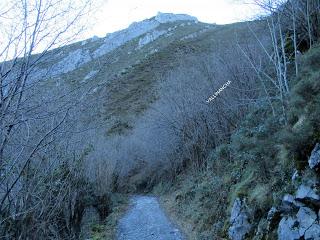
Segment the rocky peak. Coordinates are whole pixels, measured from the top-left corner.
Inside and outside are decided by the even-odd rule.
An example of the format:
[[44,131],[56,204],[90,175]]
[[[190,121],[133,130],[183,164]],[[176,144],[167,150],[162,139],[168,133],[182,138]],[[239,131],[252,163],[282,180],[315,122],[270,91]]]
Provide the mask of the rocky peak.
[[185,14],[181,14],[165,13],[157,12],[159,13],[155,16],[155,20],[159,22],[159,23],[163,23],[179,21],[193,21],[197,22],[198,21],[196,17],[193,17],[189,15]]
[[[164,23],[180,21],[192,21],[197,22],[197,18],[185,14],[181,14],[163,13],[159,12],[155,17],[138,22],[134,22],[126,29],[118,31],[113,33],[107,34],[104,40],[104,44],[94,53],[94,57],[98,57],[103,55],[115,49],[137,37],[138,37],[150,32],[158,37],[165,33],[157,34],[159,32],[153,33],[157,27]],[[154,39],[150,35],[149,38]],[[149,42],[148,38],[146,41]]]

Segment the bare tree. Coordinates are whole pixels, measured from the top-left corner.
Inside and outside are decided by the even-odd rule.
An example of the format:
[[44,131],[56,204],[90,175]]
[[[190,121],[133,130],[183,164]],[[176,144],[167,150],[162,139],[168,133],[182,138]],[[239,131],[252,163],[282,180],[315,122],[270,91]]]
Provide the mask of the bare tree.
[[[54,182],[50,182],[54,176],[46,172],[46,168],[54,169],[65,168],[60,163],[59,156],[50,155],[68,142],[57,142],[57,138],[62,137],[64,129],[70,121],[69,116],[70,109],[77,107],[77,102],[68,101],[61,96],[54,96],[48,93],[45,100],[39,92],[46,76],[38,74],[42,65],[51,57],[51,53],[54,48],[61,47],[77,39],[86,27],[83,20],[84,16],[88,17],[93,5],[90,0],[77,1],[73,0],[6,0],[0,11],[1,41],[0,54],[0,155],[0,236],[9,239],[13,237],[18,239],[36,236],[52,236],[54,230],[59,235],[58,228],[62,226],[57,222],[39,223],[39,227],[32,232],[26,226],[45,219],[44,213],[49,213],[48,220],[53,221],[49,216],[59,214],[68,192],[62,188],[54,194],[56,190]],[[72,184],[72,179],[66,175],[63,184]],[[52,194],[48,199],[44,197],[48,192]],[[44,228],[58,224],[49,230]],[[71,167],[71,163],[65,166]]]
[[[299,72],[299,53],[303,52],[312,46],[318,37],[319,27],[319,1],[308,0],[308,1],[293,0],[285,1],[261,0],[254,0],[253,3],[258,5],[265,10],[268,15],[262,19],[267,23],[270,33],[271,43],[263,44],[248,24],[250,30],[255,37],[260,46],[264,51],[269,62],[269,64],[262,66],[254,57],[250,57],[242,47],[241,50],[244,54],[257,74],[261,82],[265,89],[266,95],[269,96],[269,103],[274,113],[275,111],[270,96],[275,95],[271,92],[276,92],[275,97],[281,104],[281,115],[285,121],[284,122],[286,125],[286,116],[288,96],[290,91],[289,74],[288,66],[294,61],[295,75],[298,76]],[[267,87],[269,82],[272,83],[271,87]],[[268,66],[272,66],[272,72]]]

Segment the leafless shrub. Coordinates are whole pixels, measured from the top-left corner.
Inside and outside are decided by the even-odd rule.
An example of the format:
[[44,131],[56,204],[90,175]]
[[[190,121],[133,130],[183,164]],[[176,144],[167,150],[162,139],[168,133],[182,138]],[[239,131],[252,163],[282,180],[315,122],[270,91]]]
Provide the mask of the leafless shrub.
[[[206,54],[185,58],[179,67],[161,79],[158,88],[159,100],[153,104],[143,117],[138,119],[136,126],[131,133],[119,140],[118,151],[118,160],[121,171],[121,178],[140,189],[148,188],[162,179],[172,179],[188,166],[192,166],[195,172],[208,168],[207,158],[209,151],[220,144],[228,140],[231,134],[236,127],[238,122],[245,114],[251,104],[259,104],[263,95],[263,90],[252,71],[250,64],[246,61],[241,51],[236,46],[228,50],[224,48],[211,55]],[[228,87],[221,91],[218,97],[208,103],[207,99],[229,80],[231,82]],[[251,53],[259,54],[253,48]]]

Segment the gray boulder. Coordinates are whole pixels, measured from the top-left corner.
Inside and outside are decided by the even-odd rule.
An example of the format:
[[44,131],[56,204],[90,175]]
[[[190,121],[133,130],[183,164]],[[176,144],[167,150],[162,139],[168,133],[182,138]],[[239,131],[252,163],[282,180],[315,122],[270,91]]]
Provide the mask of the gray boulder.
[[304,239],[307,240],[320,240],[320,225],[318,224],[314,224],[305,232]]
[[230,220],[231,226],[229,229],[229,236],[231,240],[241,240],[245,239],[246,235],[251,231],[252,227],[252,226],[249,221],[249,211],[247,206],[244,200],[237,198],[234,203],[232,208]]
[[294,200],[295,202],[294,197],[294,196],[290,194],[287,194],[283,197],[282,202],[284,204],[290,205],[294,204]]
[[298,225],[299,224],[297,220],[297,219],[290,217],[285,217],[283,218],[282,218],[279,224],[278,231],[278,240],[299,240],[300,238],[299,230]]
[[294,240],[298,239],[311,240],[320,240],[320,227],[317,214],[311,209],[307,207],[301,207],[296,215],[297,216],[286,216],[282,218],[279,224],[278,229],[278,240]]
[[317,215],[314,211],[309,208],[305,207],[301,207],[298,212],[297,215],[297,220],[299,223],[299,231],[300,237],[304,236],[304,235],[309,228],[315,223],[317,219]]
[[320,144],[318,143],[317,143],[311,154],[311,155],[308,161],[309,165],[310,168],[313,169],[318,169],[320,166]]
[[310,203],[316,206],[320,207],[320,197],[312,185],[311,186],[303,184],[298,188],[296,195],[296,200],[305,203]]

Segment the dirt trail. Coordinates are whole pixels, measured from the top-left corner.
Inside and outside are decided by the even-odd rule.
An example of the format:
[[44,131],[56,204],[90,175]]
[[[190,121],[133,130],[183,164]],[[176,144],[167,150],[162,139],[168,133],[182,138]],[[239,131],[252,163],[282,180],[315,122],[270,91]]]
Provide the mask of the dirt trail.
[[174,227],[174,226],[166,216],[155,197],[143,196],[136,196],[131,199],[132,207],[128,211],[124,217],[120,220],[117,233],[117,239],[120,240],[180,240],[184,239],[178,229]]

